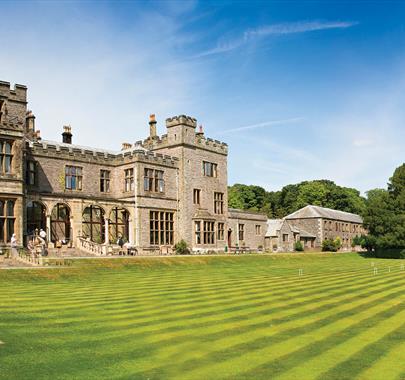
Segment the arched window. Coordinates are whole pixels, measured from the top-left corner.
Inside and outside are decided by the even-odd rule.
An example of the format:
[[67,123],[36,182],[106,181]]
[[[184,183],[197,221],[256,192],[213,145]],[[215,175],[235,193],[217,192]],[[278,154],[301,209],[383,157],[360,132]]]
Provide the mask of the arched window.
[[129,212],[125,209],[121,209],[116,207],[111,210],[109,221],[109,239],[110,243],[115,243],[121,235],[124,241],[129,241]]
[[83,212],[83,218],[82,222],[83,224],[82,231],[83,237],[88,238],[92,241],[100,244],[104,242],[105,238],[104,227],[104,210],[98,206],[90,206],[85,208]]
[[46,230],[46,211],[45,207],[42,203],[34,201],[28,201],[27,204],[27,231],[28,235],[34,234],[36,229],[39,231],[41,229]]
[[67,242],[70,238],[70,211],[66,204],[61,203],[57,203],[52,210],[51,217],[51,241],[54,242],[59,241],[63,241]]

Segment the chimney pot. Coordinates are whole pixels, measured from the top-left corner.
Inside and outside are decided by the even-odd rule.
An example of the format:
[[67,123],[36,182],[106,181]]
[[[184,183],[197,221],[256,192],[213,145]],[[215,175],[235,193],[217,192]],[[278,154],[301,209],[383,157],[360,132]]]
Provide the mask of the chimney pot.
[[70,144],[72,144],[72,138],[71,127],[70,125],[66,125],[62,127],[64,128],[63,129],[62,138],[63,143]]
[[130,143],[124,142],[123,141],[121,150],[126,150],[131,148],[132,146]]
[[201,124],[198,129],[197,135],[202,136],[200,135],[204,135],[203,127]]
[[156,121],[155,114],[150,114],[149,120],[150,132],[150,138],[156,138],[157,134],[156,127],[157,122]]

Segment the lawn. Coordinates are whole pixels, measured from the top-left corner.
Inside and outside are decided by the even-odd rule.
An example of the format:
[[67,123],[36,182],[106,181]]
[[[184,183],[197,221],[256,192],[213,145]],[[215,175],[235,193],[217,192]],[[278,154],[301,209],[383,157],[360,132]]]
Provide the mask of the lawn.
[[0,271],[0,379],[275,379],[338,379],[392,379],[405,380],[405,270],[400,270],[405,260],[366,259],[356,254],[297,254],[276,256],[200,257],[147,258],[75,261],[73,266],[68,268]]

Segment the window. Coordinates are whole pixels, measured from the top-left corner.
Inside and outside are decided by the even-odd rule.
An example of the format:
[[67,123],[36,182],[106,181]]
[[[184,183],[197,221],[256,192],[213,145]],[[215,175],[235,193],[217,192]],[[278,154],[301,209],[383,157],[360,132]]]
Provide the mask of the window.
[[193,203],[197,205],[200,205],[200,200],[201,190],[199,189],[193,189]]
[[224,240],[224,223],[219,222],[218,224],[217,235],[217,240]]
[[27,232],[29,235],[34,234],[36,230],[40,230],[41,229],[46,230],[46,210],[44,205],[40,202],[32,201],[28,201],[26,206],[27,224]]
[[36,169],[36,162],[32,161],[28,161],[27,163],[26,170],[26,184],[29,185],[36,185],[37,181],[36,174],[37,170]]
[[165,211],[150,211],[150,245],[172,245],[174,240],[174,213]]
[[146,168],[144,170],[144,190],[146,191],[163,193],[164,191],[164,177],[163,179],[164,171]]
[[283,234],[283,242],[288,242],[289,241],[289,237],[288,234]]
[[213,177],[217,177],[217,164],[209,162],[203,161],[203,174],[204,176]]
[[82,224],[82,233],[84,238],[90,238],[90,240],[99,244],[104,243],[105,239],[105,230],[104,210],[97,206],[89,206],[84,209],[82,217],[83,217]]
[[0,140],[0,174],[7,174],[11,173],[12,159],[12,142],[3,140]]
[[15,202],[12,200],[6,200],[0,199],[0,242],[5,243],[10,241],[11,237],[14,232],[14,224],[15,220],[14,213],[14,206]]
[[261,235],[261,225],[255,225],[255,229],[256,235]]
[[81,190],[82,188],[82,169],[81,167],[71,166],[66,166],[65,169],[65,189],[72,190]]
[[201,244],[201,223],[200,221],[196,221],[195,224],[195,243],[197,244]]
[[203,221],[203,243],[206,244],[214,244],[215,233],[214,230],[214,224],[216,223],[209,221]]
[[115,244],[120,236],[124,241],[129,241],[129,212],[125,209],[123,209],[116,207],[111,210],[109,220],[109,241]]
[[219,192],[214,192],[214,213],[217,214],[223,214],[223,208],[224,202],[223,200],[224,194]]
[[131,167],[131,169],[125,169],[124,173],[125,175],[124,191],[126,192],[133,191],[134,189],[134,171]]
[[100,192],[110,192],[110,171],[106,170],[100,170]]
[[238,227],[239,240],[242,241],[244,240],[244,224],[239,224]]

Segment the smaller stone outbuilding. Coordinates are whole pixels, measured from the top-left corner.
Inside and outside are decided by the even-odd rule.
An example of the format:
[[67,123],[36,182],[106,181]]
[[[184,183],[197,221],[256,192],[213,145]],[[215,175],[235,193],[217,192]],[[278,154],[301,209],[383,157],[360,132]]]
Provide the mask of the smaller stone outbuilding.
[[267,222],[267,228],[265,240],[265,249],[274,252],[291,252],[295,250],[295,243],[300,240],[303,246],[307,250],[313,248],[316,236],[302,229],[297,228],[285,219],[269,219]]

